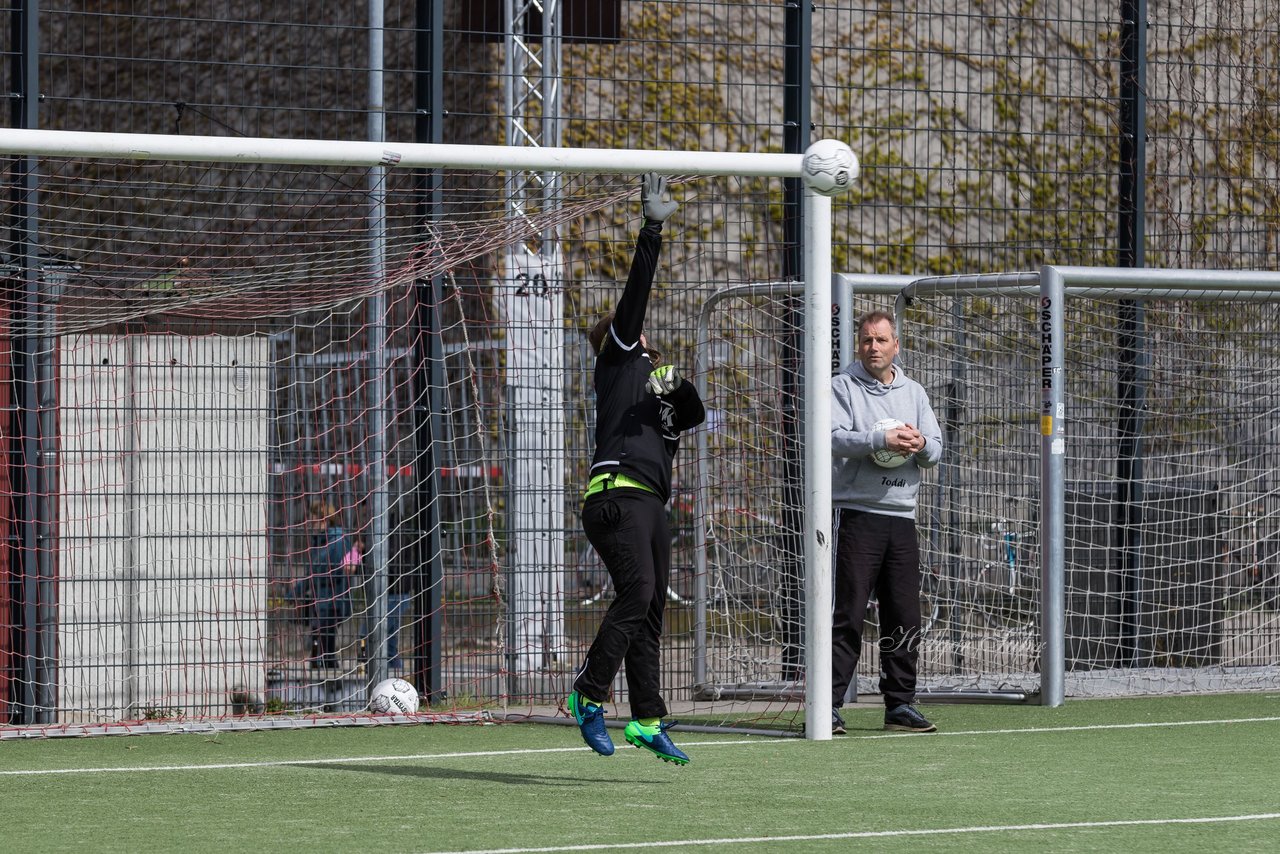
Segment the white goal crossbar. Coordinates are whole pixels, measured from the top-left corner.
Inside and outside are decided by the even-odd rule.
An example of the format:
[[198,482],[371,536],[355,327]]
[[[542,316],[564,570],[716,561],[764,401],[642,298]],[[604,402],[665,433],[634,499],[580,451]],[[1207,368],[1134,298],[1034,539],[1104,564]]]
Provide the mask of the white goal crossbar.
[[0,129],[0,154],[60,157],[90,157],[127,160],[258,163],[323,166],[470,169],[625,174],[652,172],[680,175],[800,178],[802,158],[801,154],[565,148],[228,137]]

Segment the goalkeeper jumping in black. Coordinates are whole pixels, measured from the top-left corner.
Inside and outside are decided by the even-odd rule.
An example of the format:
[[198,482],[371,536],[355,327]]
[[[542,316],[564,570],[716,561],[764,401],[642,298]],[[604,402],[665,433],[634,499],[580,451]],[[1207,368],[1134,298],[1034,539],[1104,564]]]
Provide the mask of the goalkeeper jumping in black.
[[603,703],[609,698],[614,678],[625,661],[631,716],[623,734],[629,743],[683,766],[690,758],[673,744],[666,731],[672,724],[662,722],[668,711],[661,693],[660,643],[671,562],[671,538],[666,506],[671,494],[672,467],[681,432],[699,425],[705,418],[704,406],[694,386],[650,348],[642,329],[661,245],[661,225],[679,206],[667,196],[667,178],[651,173],[642,178],[643,221],[626,285],[615,312],[601,319],[589,335],[596,357],[594,384],[597,401],[596,448],[582,510],[584,532],[607,568],[616,592],[566,700],[588,746],[601,755],[611,755],[615,749],[605,727]]

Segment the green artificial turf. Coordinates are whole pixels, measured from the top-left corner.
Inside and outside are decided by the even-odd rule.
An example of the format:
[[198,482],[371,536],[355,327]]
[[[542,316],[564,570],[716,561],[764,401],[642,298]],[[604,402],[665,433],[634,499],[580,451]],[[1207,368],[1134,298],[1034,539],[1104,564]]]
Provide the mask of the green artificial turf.
[[827,742],[671,732],[693,761],[681,769],[625,744],[616,731],[617,753],[608,759],[588,752],[572,727],[530,725],[440,725],[0,742],[0,801],[4,806],[5,851],[437,851],[601,849],[682,851],[1147,851],[1272,850],[1280,834],[1280,815],[1280,693],[1071,702],[1055,710],[1031,706],[923,706],[942,731],[932,736],[882,733],[878,708],[845,709],[850,735]]

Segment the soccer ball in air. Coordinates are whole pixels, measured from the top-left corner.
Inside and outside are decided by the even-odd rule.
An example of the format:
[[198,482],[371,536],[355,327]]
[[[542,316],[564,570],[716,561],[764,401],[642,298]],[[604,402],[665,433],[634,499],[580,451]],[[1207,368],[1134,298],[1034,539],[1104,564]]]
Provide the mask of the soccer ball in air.
[[376,714],[412,714],[417,712],[419,704],[419,694],[409,682],[399,678],[389,678],[378,683],[370,692],[369,709]]
[[804,155],[802,162],[802,172],[805,183],[817,193],[826,196],[835,196],[850,189],[859,172],[859,165],[856,157],[848,145],[837,140],[823,138],[809,146]]
[[[876,450],[871,456],[874,463],[882,467],[893,468],[900,466],[907,462],[907,458],[898,452],[885,449]],[[885,431],[905,426],[903,422],[892,418],[887,418],[876,422],[873,426],[874,431]]]

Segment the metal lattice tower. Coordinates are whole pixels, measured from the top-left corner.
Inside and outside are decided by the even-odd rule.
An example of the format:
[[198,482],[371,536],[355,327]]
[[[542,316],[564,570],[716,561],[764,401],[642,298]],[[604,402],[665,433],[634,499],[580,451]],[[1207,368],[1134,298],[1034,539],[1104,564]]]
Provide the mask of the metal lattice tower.
[[[555,147],[560,146],[562,132],[561,101],[562,16],[560,0],[504,0],[505,51],[504,100],[506,123],[505,143],[514,146]],[[509,174],[508,213],[526,217],[535,209],[546,209],[557,203],[559,178],[556,173],[511,172]],[[530,34],[530,25],[540,18],[541,35]],[[548,233],[541,236],[544,243],[553,241],[555,235]]]
[[[565,429],[563,273],[555,230],[549,227],[539,237],[507,249],[498,289],[506,323],[505,415],[508,441],[508,511],[510,522],[507,583],[508,645],[512,673],[548,674],[563,666],[567,648],[564,625],[565,505]],[[504,0],[506,144],[513,146],[558,147],[560,142],[561,0]],[[520,170],[507,176],[507,214],[514,219],[551,211],[559,202],[559,175]],[[511,685],[513,694],[542,686]],[[530,31],[540,12],[541,37]]]

